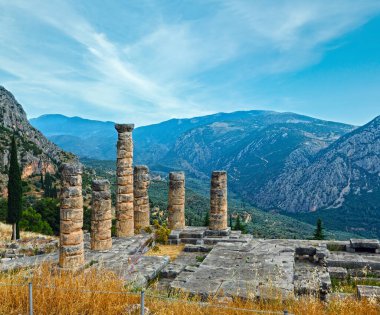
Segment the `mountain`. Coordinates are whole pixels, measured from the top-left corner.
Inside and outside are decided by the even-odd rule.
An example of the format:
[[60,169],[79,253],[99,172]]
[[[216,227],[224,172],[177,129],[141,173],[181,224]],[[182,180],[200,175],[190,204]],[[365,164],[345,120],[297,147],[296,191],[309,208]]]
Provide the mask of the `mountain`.
[[[176,169],[185,170],[189,177],[200,179],[207,183],[212,169],[227,169],[229,176],[229,190],[240,198],[264,210],[279,212],[313,224],[319,217],[323,218],[325,225],[332,230],[339,230],[371,237],[380,237],[380,172],[379,117],[366,125],[358,128],[351,125],[321,120],[292,113],[283,113],[264,111],[244,111],[246,112],[223,113],[189,119],[174,119],[157,124],[138,128],[134,131],[135,149],[135,163],[147,163],[152,170],[165,172]],[[35,124],[40,123],[40,128],[66,150],[70,150],[82,156],[100,158],[96,154],[91,156],[88,152],[102,152],[102,157],[114,160],[115,152],[116,133],[111,122],[101,123],[87,120],[83,123],[89,128],[83,132],[81,128],[76,128],[73,123],[81,118],[66,118],[71,127],[66,129],[62,123],[58,132],[42,122],[41,117],[31,121]],[[49,122],[49,116],[43,116]]]
[[[173,119],[158,124],[136,128],[134,132],[136,163],[145,163],[155,170],[182,169],[199,178],[207,179],[211,171],[221,167],[229,172],[231,188],[245,197],[255,194],[266,184],[280,175],[285,167],[291,165],[307,165],[314,154],[332,143],[343,135],[353,130],[354,126],[338,123],[325,121],[291,113],[280,113],[268,111],[242,111],[231,113],[222,113],[189,119]],[[98,159],[115,159],[116,133],[111,122],[102,122],[87,120],[76,117],[71,118],[55,115],[45,115],[30,121],[33,125],[38,128],[59,146],[80,156]]]
[[47,171],[51,173],[55,173],[58,164],[64,161],[74,159],[74,155],[65,152],[56,145],[43,136],[43,134],[32,126],[28,120],[25,112],[22,107],[8,90],[0,86],[0,176],[0,183],[1,195],[6,195],[7,171],[9,155],[9,149],[11,138],[15,134],[18,147],[19,159],[23,170],[22,174],[23,178],[36,174]]

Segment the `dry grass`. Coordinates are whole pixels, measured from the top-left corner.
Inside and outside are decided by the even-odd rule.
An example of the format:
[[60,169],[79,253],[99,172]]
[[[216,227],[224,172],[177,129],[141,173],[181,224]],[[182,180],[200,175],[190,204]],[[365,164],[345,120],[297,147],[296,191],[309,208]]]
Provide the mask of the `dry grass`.
[[[35,269],[11,274],[0,274],[0,284],[11,284],[20,286],[8,286],[0,285],[0,314],[26,314],[28,310],[28,297],[27,284],[29,280],[33,282],[35,314],[128,314],[125,309],[139,302],[139,294],[130,292],[123,286],[123,282],[112,273],[106,270],[90,269],[76,274],[67,272],[53,272],[51,266],[45,264]],[[374,301],[370,300],[358,301],[354,299],[334,299],[325,304],[314,297],[305,297],[295,300],[284,302],[280,299],[274,299],[269,302],[229,300],[222,302],[210,299],[211,307],[196,303],[197,299],[190,301],[184,296],[179,296],[174,300],[169,300],[157,297],[152,297],[152,292],[147,291],[146,305],[153,314],[162,315],[195,315],[218,314],[230,315],[235,314],[254,314],[247,311],[222,308],[218,306],[237,308],[278,311],[288,309],[291,313],[299,315],[305,314],[312,315],[344,315],[355,314],[376,315],[380,314],[380,306]]]
[[168,256],[170,257],[170,261],[174,261],[183,250],[185,246],[184,244],[179,244],[181,245],[158,245],[149,250],[145,255],[148,256]]
[[[10,241],[12,233],[12,227],[11,225],[0,222],[0,247],[5,243]],[[20,236],[21,241],[27,241],[38,238],[51,239],[55,239],[58,237],[44,235],[42,234],[31,232],[25,231],[21,231]]]

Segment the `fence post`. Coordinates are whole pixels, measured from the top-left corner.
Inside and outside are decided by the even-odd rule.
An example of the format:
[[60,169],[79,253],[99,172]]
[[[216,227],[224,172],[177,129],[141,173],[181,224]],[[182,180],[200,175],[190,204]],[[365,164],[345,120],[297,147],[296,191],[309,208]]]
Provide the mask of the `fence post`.
[[144,315],[145,306],[144,303],[145,291],[143,290],[141,291],[140,306],[140,314],[143,315]]
[[29,315],[33,315],[33,289],[31,281],[29,284]]
[[288,311],[286,310],[284,310],[284,315],[289,315]]

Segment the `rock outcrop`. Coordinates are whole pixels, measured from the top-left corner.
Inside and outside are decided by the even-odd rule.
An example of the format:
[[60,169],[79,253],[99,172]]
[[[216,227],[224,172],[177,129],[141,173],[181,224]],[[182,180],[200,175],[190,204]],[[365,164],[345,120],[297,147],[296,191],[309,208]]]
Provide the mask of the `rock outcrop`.
[[65,152],[51,142],[39,131],[30,125],[25,112],[22,107],[11,93],[0,85],[0,178],[0,188],[3,196],[7,195],[6,187],[7,181],[7,169],[8,165],[10,140],[13,134],[15,134],[18,147],[19,159],[23,169],[22,174],[23,178],[43,172],[55,173],[59,164],[64,161],[75,160],[74,155]]

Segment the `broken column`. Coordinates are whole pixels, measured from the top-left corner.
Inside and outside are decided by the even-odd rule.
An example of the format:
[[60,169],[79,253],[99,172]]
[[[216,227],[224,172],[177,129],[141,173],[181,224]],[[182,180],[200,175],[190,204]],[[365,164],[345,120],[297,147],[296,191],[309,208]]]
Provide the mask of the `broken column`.
[[116,203],[116,233],[118,237],[125,237],[134,235],[134,222],[133,191],[133,147],[132,132],[134,128],[134,124],[116,124],[115,127],[118,133],[117,150],[117,180]]
[[184,172],[170,172],[169,177],[169,190],[168,201],[169,229],[176,230],[185,228],[185,176]]
[[112,241],[111,232],[112,222],[111,201],[110,184],[108,180],[94,180],[92,184],[92,197],[91,220],[91,250],[107,250],[112,248]]
[[227,175],[226,171],[213,171],[212,174],[210,192],[210,217],[209,230],[227,230]]
[[63,268],[78,268],[84,264],[84,256],[83,233],[82,229],[83,225],[83,208],[82,185],[82,165],[78,164],[73,164],[65,163],[60,166],[61,178],[60,205],[60,241],[59,266]]
[[150,209],[149,204],[148,189],[150,184],[149,171],[148,167],[144,165],[140,166],[135,166],[134,169],[134,224],[135,230],[139,230],[150,226]]

